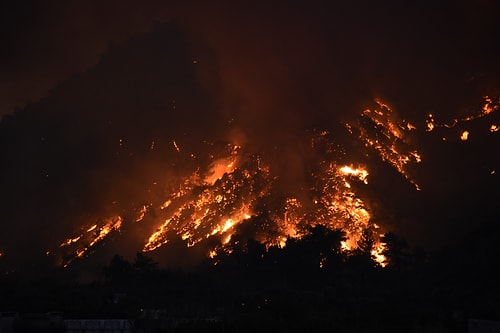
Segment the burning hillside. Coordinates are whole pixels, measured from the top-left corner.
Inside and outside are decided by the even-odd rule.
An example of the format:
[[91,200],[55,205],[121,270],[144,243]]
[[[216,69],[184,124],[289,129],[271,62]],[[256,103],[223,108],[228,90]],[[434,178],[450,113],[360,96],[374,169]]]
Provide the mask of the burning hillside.
[[[144,199],[145,204],[139,207],[130,207],[121,214],[96,218],[60,244],[59,248],[48,252],[60,256],[60,264],[67,265],[75,259],[90,256],[97,245],[113,234],[121,234],[123,226],[145,223],[152,227],[151,232],[141,235],[143,252],[152,252],[168,243],[173,236],[182,239],[188,247],[202,246],[208,256],[214,257],[218,251],[231,252],[231,238],[251,219],[257,217],[262,224],[248,236],[266,245],[284,247],[288,238],[300,238],[307,234],[312,227],[319,225],[332,229],[343,229],[347,237],[343,250],[354,250],[364,230],[371,230],[377,242],[372,254],[382,263],[384,259],[380,252],[383,246],[377,238],[385,231],[372,220],[369,206],[361,194],[369,182],[369,168],[364,161],[351,160],[348,148],[336,143],[334,135],[326,131],[313,130],[305,132],[304,139],[310,152],[303,162],[305,185],[290,193],[282,192],[277,184],[282,180],[268,156],[249,152],[245,147],[232,142],[203,142],[205,156],[196,156],[193,152],[185,151],[174,139],[169,142],[171,147],[156,147],[153,142],[148,149],[166,149],[191,166],[192,173],[170,181],[170,190],[164,188],[160,191],[164,196],[151,196]],[[412,178],[406,166],[422,162],[421,154],[412,144],[412,136],[417,127],[396,115],[387,104],[377,101],[378,108],[363,111],[355,123],[346,125],[347,132],[365,147],[367,156],[374,153],[420,191],[417,181]],[[484,109],[492,112],[498,108],[498,103],[492,106],[492,99],[486,98]],[[453,121],[453,125],[487,115],[480,115]]]
[[[284,45],[270,56],[272,61],[255,61],[260,73],[272,73],[268,84],[251,69],[240,65],[230,49],[222,48],[222,60],[228,60],[217,75],[209,56],[187,44],[192,41],[176,28],[166,26],[116,47],[94,68],[64,83],[45,99],[3,119],[0,128],[2,151],[8,163],[1,166],[4,188],[2,236],[0,250],[2,260],[14,262],[17,255],[30,262],[34,251],[64,267],[81,259],[125,252],[125,257],[141,251],[160,257],[180,244],[201,256],[213,257],[233,250],[232,246],[242,237],[252,238],[268,247],[284,247],[288,239],[303,238],[315,226],[345,230],[347,238],[343,244],[344,252],[354,250],[366,230],[376,239],[372,255],[382,263],[380,236],[402,220],[409,225],[440,196],[439,187],[460,186],[459,178],[473,183],[484,164],[488,176],[494,175],[497,162],[494,156],[482,153],[477,147],[483,144],[478,138],[498,140],[498,97],[493,95],[465,103],[463,109],[415,113],[407,104],[383,96],[371,103],[364,94],[358,104],[354,92],[355,82],[337,80],[338,91],[331,93],[331,85],[318,81],[314,88],[306,87],[304,82],[316,82],[303,63],[309,63],[307,54],[283,62],[283,73],[276,64],[277,54],[287,55],[294,43]],[[20,241],[5,235],[22,234],[27,236]]]
[[[185,241],[189,248],[205,241],[215,245],[206,253],[212,256],[219,250],[232,251],[226,245],[237,231],[240,224],[244,224],[254,216],[268,216],[267,225],[261,225],[252,237],[268,246],[284,246],[288,237],[302,237],[313,225],[322,225],[332,229],[341,228],[346,230],[349,238],[346,247],[355,247],[362,230],[373,226],[365,203],[357,196],[355,188],[367,183],[368,172],[364,166],[337,164],[338,153],[333,148],[327,132],[313,132],[310,139],[310,148],[324,158],[316,161],[306,161],[308,188],[297,189],[297,193],[279,193],[274,186],[281,176],[273,173],[272,167],[266,163],[265,157],[247,152],[243,147],[230,143],[218,147],[214,144],[206,145],[212,149],[206,153],[210,156],[210,165],[198,165],[194,174],[175,180],[177,188],[162,198],[155,198],[134,212],[136,216],[126,221],[120,215],[100,218],[60,244],[59,252],[63,253],[61,264],[66,265],[76,258],[88,256],[96,245],[110,233],[119,233],[123,223],[133,224],[146,222],[157,226],[150,235],[143,235],[144,242],[142,250],[146,252],[153,251],[169,242],[173,234]],[[197,160],[195,156],[189,155],[183,158]],[[182,148],[177,146],[178,154],[182,154]]]
[[[175,140],[171,141],[172,147],[181,158],[189,160],[196,166],[193,174],[173,180],[176,186],[162,198],[156,196],[138,209],[127,212],[128,216],[137,215],[124,221],[120,215],[99,218],[60,244],[60,248],[56,253],[63,252],[61,263],[66,265],[76,258],[88,256],[96,245],[111,233],[119,233],[123,223],[136,224],[147,220],[156,227],[150,235],[143,235],[143,252],[153,251],[167,243],[173,235],[180,237],[190,248],[204,241],[213,244],[208,250],[207,255],[214,256],[217,251],[232,251],[226,245],[237,231],[240,224],[244,224],[253,216],[268,216],[267,225],[262,225],[256,233],[250,236],[267,246],[284,246],[287,238],[294,237],[301,238],[312,226],[321,225],[331,229],[341,228],[347,232],[346,249],[354,249],[364,229],[380,229],[372,220],[369,209],[358,193],[368,182],[369,171],[362,161],[350,161],[345,148],[334,144],[335,140],[332,134],[326,131],[314,131],[306,133],[312,158],[303,161],[305,165],[307,185],[293,193],[276,192],[276,183],[280,181],[280,176],[266,160],[266,156],[250,153],[243,147],[233,143],[205,143],[207,159],[198,157],[182,149]],[[368,153],[372,150],[418,189],[418,183],[411,178],[405,167],[408,163],[417,163],[421,161],[420,153],[410,145],[409,132],[416,130],[415,126],[397,117],[387,105],[378,102],[379,108],[362,112],[356,125],[347,124],[347,130],[364,144]],[[198,160],[209,161],[207,165],[197,165]],[[492,101],[487,98],[487,106]],[[150,149],[160,149],[151,145]]]

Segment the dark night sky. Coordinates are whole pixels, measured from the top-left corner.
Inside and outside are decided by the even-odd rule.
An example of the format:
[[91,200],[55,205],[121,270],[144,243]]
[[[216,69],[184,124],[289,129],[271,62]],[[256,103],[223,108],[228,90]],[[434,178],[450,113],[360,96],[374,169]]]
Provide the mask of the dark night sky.
[[[123,133],[133,133],[136,144],[161,135],[162,125],[195,119],[197,130],[185,129],[192,136],[209,134],[235,137],[259,151],[268,149],[269,143],[282,148],[293,143],[303,130],[317,127],[334,128],[338,122],[350,120],[379,98],[420,128],[424,128],[427,113],[444,123],[477,111],[484,95],[498,96],[500,88],[500,54],[497,18],[500,8],[496,1],[446,1],[430,4],[403,4],[396,1],[368,2],[294,1],[283,5],[248,2],[217,1],[210,4],[192,1],[183,5],[158,1],[111,1],[4,1],[0,6],[0,114],[6,127],[8,117],[17,121],[14,134],[4,130],[2,153],[7,162],[2,180],[19,193],[2,193],[10,210],[2,222],[3,234],[19,234],[27,222],[8,224],[16,215],[14,207],[37,201],[40,193],[59,193],[47,206],[23,214],[22,221],[40,220],[32,229],[34,233],[53,242],[61,235],[67,235],[71,228],[52,221],[70,218],[70,213],[54,213],[58,198],[66,205],[82,204],[78,217],[93,201],[84,197],[102,185],[88,185],[93,181],[101,181],[106,169],[103,157],[93,155],[96,161],[85,160],[85,150],[72,161],[64,161],[68,169],[42,161],[40,167],[66,173],[48,187],[33,177],[18,186],[17,179],[34,170],[25,165],[38,161],[36,148],[30,149],[29,138],[19,144],[17,136],[24,129],[35,137],[50,128],[49,137],[71,145],[87,140],[89,151],[107,133],[115,140]],[[442,241],[458,213],[450,213],[457,205],[462,207],[480,200],[490,192],[482,187],[491,168],[498,166],[498,159],[487,152],[495,151],[499,136],[473,139],[464,146],[458,141],[444,147],[436,133],[416,137],[425,160],[415,174],[424,187],[424,194],[412,193],[411,186],[385,183],[386,175],[380,166],[373,166],[380,179],[374,181],[373,190],[392,215],[389,227],[405,231],[406,237],[422,244]],[[300,148],[282,151],[277,159],[291,179],[300,171],[287,162],[300,160]],[[191,111],[174,119],[162,115],[160,109],[168,107],[173,97]],[[28,124],[13,110],[26,108],[32,114],[43,113],[43,125],[50,121],[54,127],[39,128],[33,116]],[[26,236],[22,241],[12,237],[4,241],[18,250],[33,241],[34,236]],[[84,125],[110,121],[120,124],[107,131],[96,126],[89,135]],[[232,132],[219,134],[217,121],[235,118]],[[87,190],[79,194],[71,193],[71,187],[84,185]],[[134,180],[120,186],[124,193],[134,187]],[[469,199],[462,196],[470,190],[483,192]],[[170,35],[166,26],[174,25],[179,33]],[[112,197],[104,190],[99,193],[99,199]],[[389,194],[395,188],[406,192],[400,195]],[[147,110],[148,121],[141,120],[142,110]],[[81,179],[63,183],[77,174]],[[488,124],[474,123],[478,129]],[[183,132],[173,126],[168,130]],[[433,227],[437,219],[441,227]]]
[[389,93],[397,85],[407,85],[408,89],[421,88],[422,82],[439,85],[440,91],[447,88],[439,80],[453,79],[486,81],[495,80],[492,70],[498,71],[498,50],[495,25],[498,6],[495,1],[443,1],[430,5],[419,4],[401,5],[391,0],[374,4],[318,1],[306,2],[289,2],[287,6],[249,2],[213,2],[209,5],[195,2],[179,5],[152,0],[140,5],[132,1],[43,1],[2,2],[0,70],[1,114],[11,113],[16,106],[23,107],[28,100],[35,102],[46,95],[48,91],[72,75],[92,67],[112,43],[120,43],[133,36],[150,30],[154,25],[171,20],[177,20],[215,51],[225,80],[236,86],[237,93],[253,94],[252,87],[263,81],[263,75],[268,80],[298,75],[306,81],[308,75],[314,76],[316,85],[325,85],[332,75],[343,81],[357,81],[356,86],[365,93]]

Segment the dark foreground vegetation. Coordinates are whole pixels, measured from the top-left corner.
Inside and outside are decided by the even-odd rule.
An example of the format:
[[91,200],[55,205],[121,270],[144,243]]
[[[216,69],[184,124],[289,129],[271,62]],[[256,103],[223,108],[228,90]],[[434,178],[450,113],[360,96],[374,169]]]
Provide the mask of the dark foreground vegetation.
[[62,310],[65,318],[129,318],[137,332],[253,332],[257,331],[296,332],[467,332],[467,320],[474,318],[500,320],[500,287],[497,280],[495,259],[500,257],[499,247],[492,240],[499,237],[498,226],[491,224],[468,237],[467,242],[435,254],[409,248],[403,240],[393,233],[385,234],[387,267],[380,267],[369,254],[373,243],[369,232],[365,233],[358,250],[348,253],[341,251],[342,231],[315,227],[308,236],[300,240],[289,240],[285,249],[266,248],[252,239],[236,239],[233,253],[220,255],[213,260],[208,260],[193,271],[162,269],[149,257],[140,252],[132,263],[117,254],[103,270],[101,277],[92,283],[76,283],[66,271],[59,271],[44,279],[22,279],[14,274],[4,275],[1,280],[0,309],[26,313]]

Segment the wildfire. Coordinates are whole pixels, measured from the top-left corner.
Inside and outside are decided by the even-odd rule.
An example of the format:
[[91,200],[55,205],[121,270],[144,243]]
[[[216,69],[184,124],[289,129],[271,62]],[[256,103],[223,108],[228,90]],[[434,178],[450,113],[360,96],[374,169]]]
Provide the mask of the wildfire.
[[373,250],[372,248],[371,254],[376,262],[380,264],[383,268],[384,267],[387,265],[386,260],[388,259],[383,255],[384,249],[385,251],[386,244],[382,242],[379,242]]
[[[62,263],[66,265],[76,258],[85,257],[94,250],[95,246],[116,231],[120,231],[123,223],[142,225],[141,232],[147,231],[140,248],[145,252],[155,251],[175,238],[184,241],[189,248],[203,243],[208,257],[216,258],[218,253],[231,253],[237,234],[243,230],[251,230],[252,237],[266,246],[284,247],[290,238],[301,238],[308,234],[312,226],[320,225],[333,230],[339,228],[345,231],[346,238],[341,245],[344,252],[355,251],[365,229],[376,230],[371,255],[380,265],[384,265],[384,245],[380,240],[380,227],[373,223],[370,211],[358,192],[368,185],[369,171],[366,165],[350,159],[344,147],[334,141],[330,132],[325,130],[315,130],[307,132],[309,146],[315,159],[310,158],[305,162],[303,186],[291,192],[280,192],[275,185],[281,180],[272,167],[269,156],[250,153],[246,147],[229,142],[203,142],[208,147],[206,152],[189,152],[187,148],[181,150],[174,139],[167,143],[176,159],[185,159],[194,167],[181,175],[177,174],[158,196],[144,198],[148,204],[121,209],[114,217],[98,218],[58,245],[62,252]],[[411,177],[410,166],[422,162],[421,153],[414,147],[412,136],[417,127],[397,115],[387,104],[377,101],[378,108],[363,111],[355,122],[345,125],[348,132],[360,140],[368,152],[374,152],[418,189],[418,185]],[[430,114],[427,123],[427,132],[444,125],[437,125]],[[481,114],[488,114],[499,108],[491,101]],[[491,126],[490,132],[499,130],[495,124]],[[468,131],[464,131],[461,138],[468,139]],[[159,188],[162,182],[154,182]]]
[[[500,104],[500,97],[495,101],[494,99],[488,96],[484,96],[484,103],[480,111],[475,114],[459,118],[454,118],[447,123],[437,123],[434,118],[432,114],[429,114],[426,121],[427,125],[427,131],[431,131],[438,127],[445,128],[452,128],[461,123],[467,122],[481,118],[489,115],[499,110]],[[497,126],[493,124],[490,128],[490,132],[494,132],[498,130]],[[464,139],[464,134],[466,131],[462,133],[461,138],[462,141],[466,141],[467,138]]]
[[86,228],[76,237],[69,238],[60,244],[59,247],[70,253],[62,256],[62,265],[65,267],[78,257],[83,257],[89,254],[92,250],[94,246],[106,238],[111,232],[120,230],[123,220],[121,216],[117,216],[104,219],[99,219],[96,224]]
[[250,207],[254,198],[252,192],[259,190],[258,192],[266,192],[262,185],[255,183],[256,178],[263,177],[263,170],[258,168],[255,160],[245,162],[250,164],[243,169],[235,167],[239,160],[238,147],[232,146],[229,152],[229,156],[219,158],[214,161],[207,172],[201,178],[193,176],[184,181],[179,191],[172,193],[168,199],[159,208],[165,212],[166,216],[164,222],[149,238],[142,251],[152,251],[165,244],[169,241],[166,234],[170,231],[176,232],[190,246],[194,246],[203,240],[218,235],[228,237],[234,232],[234,227],[243,221],[250,218],[252,211]]
[[149,206],[145,205],[143,205],[140,209],[137,218],[136,217],[135,222],[139,222],[143,220],[147,211],[149,208]]
[[[369,171],[362,165],[337,165],[334,161],[337,153],[331,144],[321,145],[318,140],[327,140],[328,132],[322,131],[316,136],[314,148],[325,149],[325,159],[320,161],[314,172],[309,175],[311,186],[305,193],[288,194],[282,201],[273,199],[275,195],[272,191],[274,182],[279,178],[271,174],[271,169],[260,156],[246,153],[242,147],[228,143],[219,155],[211,154],[212,161],[205,171],[198,169],[192,174],[178,181],[179,188],[155,203],[141,206],[131,221],[137,223],[160,221],[154,231],[146,238],[142,250],[146,252],[153,251],[166,244],[176,235],[190,247],[209,239],[218,240],[212,248],[207,251],[207,256],[214,257],[221,251],[228,254],[232,251],[230,241],[241,225],[254,218],[261,223],[254,237],[268,247],[275,246],[284,247],[288,238],[300,238],[307,234],[311,226],[320,225],[333,229],[338,228],[345,230],[347,238],[345,245],[350,249],[355,248],[362,231],[371,226],[370,214],[362,199],[357,196],[353,182],[363,185],[368,184]],[[106,238],[111,232],[120,230],[123,220],[120,216],[99,220],[85,228],[79,233],[61,243],[60,247],[68,253],[62,263],[66,265],[76,258],[88,255],[94,246]],[[264,211],[261,202],[266,202]],[[263,214],[269,217],[259,219]],[[153,214],[146,214],[151,210]]]
[[[419,190],[419,185],[411,178],[407,169],[408,163],[421,163],[421,154],[412,146],[411,139],[407,133],[417,128],[406,120],[399,120],[397,116],[387,104],[377,101],[379,108],[374,110],[366,109],[361,115],[356,124],[348,124],[348,128],[356,127],[359,132],[358,137],[364,144],[368,148],[374,149],[382,160],[389,163],[393,167],[412,184]],[[427,122],[428,129],[432,130],[435,126],[432,120]]]
[[359,178],[359,180],[361,180],[366,184],[368,184],[367,179],[366,179],[368,175],[368,171],[364,169],[354,168],[353,168],[350,166],[344,166],[339,169],[339,171],[342,173],[346,175],[351,175]]

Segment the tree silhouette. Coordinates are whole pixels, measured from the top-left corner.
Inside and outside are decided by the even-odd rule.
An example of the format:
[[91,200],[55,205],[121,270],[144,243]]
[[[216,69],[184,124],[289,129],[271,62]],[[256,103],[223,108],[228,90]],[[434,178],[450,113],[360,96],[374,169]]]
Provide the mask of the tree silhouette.
[[344,231],[340,229],[331,229],[318,225],[311,229],[310,234],[305,237],[304,242],[308,244],[319,261],[318,265],[322,268],[330,267],[335,264],[341,262],[345,259],[341,249],[341,242],[346,240],[346,235]]
[[375,240],[373,235],[373,231],[369,228],[362,230],[362,232],[360,238],[357,243],[358,247],[357,249],[359,254],[370,256],[375,244]]
[[377,265],[374,256],[372,255],[372,251],[375,245],[375,239],[373,230],[370,228],[365,228],[362,232],[358,241],[357,242],[357,248],[353,251],[353,255],[351,256],[350,261],[360,266],[373,267]]
[[136,255],[133,265],[133,268],[138,271],[144,273],[150,273],[154,271],[158,268],[158,263],[153,260],[154,259],[146,255],[142,252],[137,252]]
[[346,239],[345,232],[339,229],[332,230],[323,226],[318,225],[310,229],[309,233],[301,239],[297,239],[291,238],[287,240],[286,245],[281,254],[282,262],[289,268],[287,269],[300,275],[306,272],[312,272],[327,269],[333,269],[337,264],[341,263],[345,260],[344,255],[341,250],[341,242]]
[[125,259],[121,255],[115,254],[111,260],[109,266],[104,268],[104,276],[112,282],[123,282],[127,280],[132,272],[132,265]]
[[408,247],[407,243],[392,232],[388,232],[381,239],[384,244],[385,242],[385,248],[383,254],[386,258],[387,266],[397,267],[401,267],[407,264],[409,260],[409,254]]

